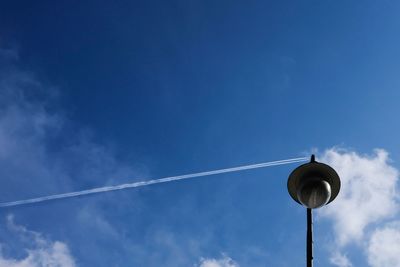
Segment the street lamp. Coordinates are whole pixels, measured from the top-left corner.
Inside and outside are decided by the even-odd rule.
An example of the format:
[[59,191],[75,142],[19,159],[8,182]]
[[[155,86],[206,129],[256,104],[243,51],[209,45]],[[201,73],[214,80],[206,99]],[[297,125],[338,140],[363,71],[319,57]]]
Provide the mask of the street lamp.
[[288,179],[287,185],[290,196],[297,202],[307,208],[307,267],[312,267],[313,254],[312,247],[313,240],[312,235],[312,209],[318,208],[328,204],[334,200],[338,194],[340,189],[340,178],[334,169],[328,165],[315,161],[315,156],[312,154],[310,162],[297,167],[290,175]]

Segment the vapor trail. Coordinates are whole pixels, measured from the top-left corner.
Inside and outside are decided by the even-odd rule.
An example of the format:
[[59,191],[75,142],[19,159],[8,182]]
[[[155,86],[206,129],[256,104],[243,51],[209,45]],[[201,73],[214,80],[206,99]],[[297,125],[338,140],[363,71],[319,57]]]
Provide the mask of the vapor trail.
[[194,178],[225,173],[235,172],[252,169],[263,168],[272,166],[289,164],[294,163],[303,162],[309,159],[305,157],[300,158],[295,158],[283,160],[273,161],[236,167],[222,169],[202,172],[168,177],[138,182],[128,183],[119,185],[102,187],[85,190],[66,193],[52,195],[28,199],[9,202],[0,203],[0,208],[24,205],[29,204],[43,202],[58,199],[69,198],[86,195],[105,192],[120,190],[131,188],[146,186],[154,184],[162,183]]

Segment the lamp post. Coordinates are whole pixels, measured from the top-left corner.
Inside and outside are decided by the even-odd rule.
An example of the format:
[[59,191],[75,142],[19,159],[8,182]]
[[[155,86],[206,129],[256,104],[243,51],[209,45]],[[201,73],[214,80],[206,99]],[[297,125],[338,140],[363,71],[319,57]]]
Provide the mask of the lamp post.
[[313,253],[312,214],[312,210],[326,205],[334,200],[338,194],[340,189],[340,178],[334,169],[328,165],[315,161],[315,156],[312,154],[310,162],[297,167],[290,175],[288,179],[287,185],[290,196],[297,202],[307,208],[307,238],[306,257],[307,267],[312,267],[313,263]]

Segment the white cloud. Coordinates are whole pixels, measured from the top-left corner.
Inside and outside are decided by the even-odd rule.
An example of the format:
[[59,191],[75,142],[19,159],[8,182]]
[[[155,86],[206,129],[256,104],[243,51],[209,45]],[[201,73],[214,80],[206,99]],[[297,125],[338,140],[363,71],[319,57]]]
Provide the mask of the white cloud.
[[332,264],[342,267],[349,267],[353,266],[349,258],[340,251],[353,245],[362,249],[367,258],[368,264],[373,267],[400,267],[400,222],[387,223],[388,220],[395,220],[398,209],[398,198],[396,194],[396,189],[399,178],[399,171],[391,165],[386,150],[376,149],[373,155],[361,155],[351,151],[341,150],[333,148],[326,151],[319,160],[332,166],[338,173],[342,181],[341,190],[336,200],[317,212],[324,218],[329,218],[332,223],[335,234],[335,248],[330,260]]
[[372,156],[366,156],[360,155],[354,152],[341,151],[336,149],[331,149],[326,151],[320,160],[329,164],[336,170],[341,178],[341,190],[336,200],[319,211],[320,216],[328,217],[333,220],[338,244],[343,246],[352,241],[361,241],[364,237],[366,227],[372,224],[391,217],[395,215],[397,211],[396,194],[396,184],[398,180],[398,171],[388,163],[388,153],[383,150],[376,150]]
[[339,267],[351,267],[353,266],[349,259],[348,260],[347,256],[338,252],[335,252],[330,259],[330,262],[335,265]]
[[199,267],[238,267],[240,266],[229,257],[225,255],[220,259],[202,259],[200,263]]
[[400,222],[388,224],[384,227],[376,229],[373,233],[371,237],[367,248],[368,260],[369,264],[373,267],[400,267]]
[[[7,225],[9,229],[17,234],[19,238],[24,238],[31,241],[30,248],[25,249],[27,255],[21,259],[6,258],[0,250],[0,267],[44,267],[42,266],[51,267],[76,267],[75,261],[70,252],[68,247],[65,243],[58,241],[53,242],[42,237],[40,233],[28,230],[24,227],[15,224],[12,216],[9,216],[7,220],[8,221]],[[4,243],[1,247],[5,247]]]

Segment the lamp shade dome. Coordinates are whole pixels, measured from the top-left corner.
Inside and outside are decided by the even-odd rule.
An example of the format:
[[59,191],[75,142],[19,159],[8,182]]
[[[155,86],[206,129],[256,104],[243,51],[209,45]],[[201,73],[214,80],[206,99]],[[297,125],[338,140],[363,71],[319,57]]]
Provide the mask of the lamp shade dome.
[[289,193],[294,200],[308,208],[312,209],[321,207],[333,201],[339,193],[340,187],[340,178],[334,169],[328,165],[315,161],[313,156],[310,162],[297,167],[290,175],[287,184]]

